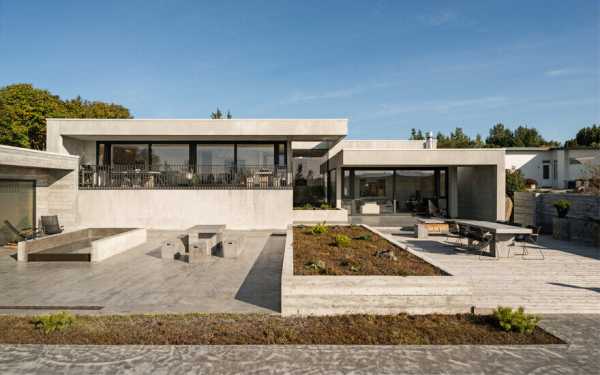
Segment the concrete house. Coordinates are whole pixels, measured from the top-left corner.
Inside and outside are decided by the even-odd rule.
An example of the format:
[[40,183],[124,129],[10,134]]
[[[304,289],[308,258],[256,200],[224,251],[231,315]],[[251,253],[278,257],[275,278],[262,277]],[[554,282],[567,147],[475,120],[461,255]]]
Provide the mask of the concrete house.
[[539,187],[559,189],[575,188],[577,180],[581,180],[586,178],[586,164],[591,165],[600,165],[600,150],[596,149],[576,148],[524,147],[506,148],[506,168],[521,171],[525,178],[533,179],[537,182]]
[[344,208],[352,215],[404,215],[408,217],[425,212],[432,206],[451,217],[504,220],[504,186],[505,158],[503,150],[480,149],[458,150],[436,148],[435,140],[415,141],[366,141],[344,140],[347,134],[347,119],[271,119],[267,120],[237,119],[228,120],[140,119],[107,120],[103,119],[47,119],[47,152],[0,146],[0,218],[21,227],[36,226],[41,215],[56,214],[66,229],[84,227],[133,227],[178,229],[200,224],[224,224],[233,229],[282,229],[293,222],[294,190],[298,164],[303,164],[311,184],[324,184],[321,199],[338,208]]

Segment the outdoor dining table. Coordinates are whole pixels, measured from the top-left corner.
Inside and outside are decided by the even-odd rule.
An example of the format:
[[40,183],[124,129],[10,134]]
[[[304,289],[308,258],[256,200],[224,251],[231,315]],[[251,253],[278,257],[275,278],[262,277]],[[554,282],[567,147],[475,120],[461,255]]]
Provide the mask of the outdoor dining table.
[[448,222],[454,223],[462,227],[471,228],[477,228],[485,232],[489,232],[493,237],[493,238],[490,244],[490,256],[499,257],[501,253],[508,254],[508,247],[514,242],[516,235],[523,235],[532,234],[532,230],[529,228],[519,227],[495,222],[476,220],[451,219],[446,221]]

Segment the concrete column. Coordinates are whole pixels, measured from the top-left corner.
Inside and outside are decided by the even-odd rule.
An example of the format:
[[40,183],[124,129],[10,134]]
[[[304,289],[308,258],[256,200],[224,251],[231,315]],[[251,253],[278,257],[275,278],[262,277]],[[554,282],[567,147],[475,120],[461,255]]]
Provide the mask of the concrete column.
[[496,181],[497,211],[497,220],[502,221],[509,219],[505,218],[506,206],[506,182],[505,178],[506,172],[505,168],[504,157],[501,162],[499,162],[497,166],[491,168],[496,168]]
[[286,153],[287,173],[287,177],[288,185],[293,185],[293,172],[294,174],[293,167],[292,148],[292,144],[291,141],[286,141]]
[[448,214],[450,218],[455,218],[459,217],[458,206],[458,167],[449,167],[448,170]]
[[336,168],[336,187],[335,185],[336,191],[336,208],[342,208],[342,179],[342,171],[340,167]]

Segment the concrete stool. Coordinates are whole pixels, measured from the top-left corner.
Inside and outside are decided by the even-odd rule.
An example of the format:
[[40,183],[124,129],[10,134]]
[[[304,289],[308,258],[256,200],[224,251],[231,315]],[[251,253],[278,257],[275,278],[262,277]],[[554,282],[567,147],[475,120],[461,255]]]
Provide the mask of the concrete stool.
[[172,260],[176,258],[176,257],[180,255],[180,250],[176,243],[176,240],[168,240],[163,242],[161,246],[161,258],[164,260]]
[[231,236],[227,236],[223,242],[221,253],[222,257],[227,258],[237,258],[242,250],[241,244],[243,237],[238,235],[239,236],[233,236],[229,235]]
[[188,263],[192,264],[201,263],[209,260],[212,253],[212,249],[210,245],[209,241],[203,240],[198,241],[191,242],[189,246],[188,258],[187,256]]

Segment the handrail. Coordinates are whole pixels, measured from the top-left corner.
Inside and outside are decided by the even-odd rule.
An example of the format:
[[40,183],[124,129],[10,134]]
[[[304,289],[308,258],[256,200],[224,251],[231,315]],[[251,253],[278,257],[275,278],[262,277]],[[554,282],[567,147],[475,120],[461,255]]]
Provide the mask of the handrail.
[[220,164],[204,164],[192,165],[185,163],[164,163],[149,165],[141,164],[118,164],[109,166],[84,164],[79,167],[79,188],[84,189],[206,189],[227,188],[250,189],[277,189],[292,188],[287,166],[267,165],[249,165],[239,166]]

